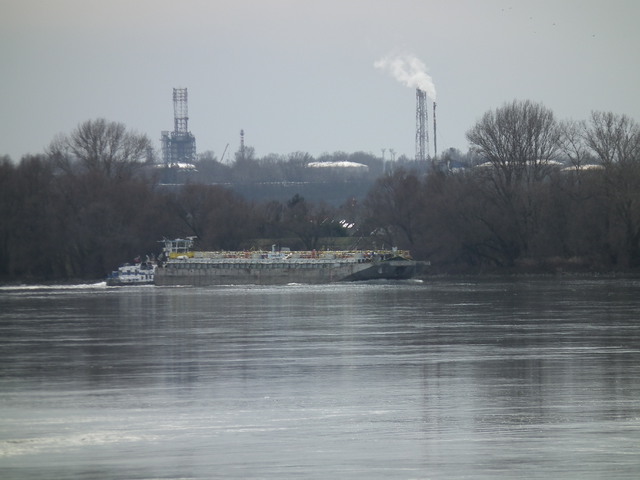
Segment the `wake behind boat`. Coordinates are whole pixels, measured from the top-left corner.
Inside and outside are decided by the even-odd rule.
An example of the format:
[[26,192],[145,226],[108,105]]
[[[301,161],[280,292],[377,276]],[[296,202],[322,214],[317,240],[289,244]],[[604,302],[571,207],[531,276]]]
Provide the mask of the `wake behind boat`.
[[355,251],[291,251],[287,249],[276,250],[274,245],[271,251],[223,251],[207,252],[193,251],[193,236],[186,239],[166,240],[161,262],[155,274],[155,285],[192,285],[196,286],[238,284],[259,284],[266,285],[296,283],[319,284],[344,281],[356,281],[380,279],[409,279],[419,273],[426,264],[411,259],[409,252],[397,250]]

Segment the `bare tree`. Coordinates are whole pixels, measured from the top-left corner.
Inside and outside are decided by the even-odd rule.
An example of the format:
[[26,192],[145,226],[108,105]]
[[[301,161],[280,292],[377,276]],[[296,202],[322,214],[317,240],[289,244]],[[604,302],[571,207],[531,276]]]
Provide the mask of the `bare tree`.
[[560,147],[563,154],[568,158],[576,172],[580,172],[587,162],[591,161],[593,158],[586,143],[585,138],[586,123],[582,121],[569,120],[561,122],[559,126],[560,130]]
[[143,164],[151,148],[151,143],[147,136],[133,132],[128,131],[122,123],[110,122],[101,118],[96,120],[89,120],[82,123],[69,135],[59,135],[50,145],[47,152],[65,171],[71,171],[77,163],[85,171],[102,174],[108,178],[116,179],[128,176],[137,168]]
[[610,212],[608,221],[609,237],[608,247],[615,262],[622,267],[635,267],[640,266],[640,188],[640,125],[628,116],[615,114],[608,112],[593,112],[590,121],[586,124],[584,136],[587,145],[604,168],[603,179],[603,195]]
[[187,229],[187,234],[197,235],[199,247],[205,249],[238,249],[242,240],[250,237],[254,224],[252,219],[251,208],[243,199],[226,188],[214,185],[190,184],[182,187],[172,198],[172,208],[176,215],[180,218]]
[[380,178],[369,192],[364,202],[364,206],[368,220],[365,224],[389,246],[413,249],[415,243],[420,236],[424,195],[423,185],[418,177],[413,173],[399,167],[393,172]]
[[548,174],[549,162],[555,159],[559,151],[560,130],[552,112],[541,104],[528,101],[515,101],[493,111],[486,112],[478,123],[465,134],[471,145],[472,151],[488,161],[499,175],[501,181],[507,187],[524,179],[536,181]]
[[540,204],[537,200],[540,195],[541,181],[549,176],[553,169],[552,162],[560,152],[560,130],[552,112],[543,105],[528,101],[514,101],[495,110],[487,112],[467,134],[473,152],[487,161],[477,172],[480,182],[481,200],[486,206],[479,214],[479,220],[496,238],[496,244],[501,245],[506,264],[511,265],[520,257],[527,255],[530,241],[537,233],[540,214]]
[[590,122],[585,125],[584,137],[587,145],[593,152],[602,165],[606,167],[615,163],[622,164],[640,162],[640,127],[636,121],[625,115],[619,115],[609,112],[592,112]]

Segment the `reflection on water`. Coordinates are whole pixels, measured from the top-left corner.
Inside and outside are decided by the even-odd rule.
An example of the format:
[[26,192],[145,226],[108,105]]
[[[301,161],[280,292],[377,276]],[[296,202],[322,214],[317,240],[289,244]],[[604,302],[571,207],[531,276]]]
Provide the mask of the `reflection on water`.
[[520,280],[404,282],[309,286],[181,288],[107,288],[102,284],[64,288],[1,288],[0,295],[0,473],[3,478],[380,478],[636,478],[640,473],[640,325],[638,320],[640,281],[615,279],[550,279]]

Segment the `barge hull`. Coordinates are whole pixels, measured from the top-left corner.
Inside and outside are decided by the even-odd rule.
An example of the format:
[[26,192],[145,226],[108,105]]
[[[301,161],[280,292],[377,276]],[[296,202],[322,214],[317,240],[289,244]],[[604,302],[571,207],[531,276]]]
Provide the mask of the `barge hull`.
[[389,260],[377,263],[332,263],[297,265],[284,263],[278,264],[219,264],[197,263],[192,261],[183,263],[176,262],[157,269],[155,276],[155,284],[161,286],[199,286],[252,284],[259,285],[279,285],[292,283],[315,284],[323,284],[344,281],[356,281],[380,279],[407,279],[417,275],[421,263],[403,259],[401,260]]

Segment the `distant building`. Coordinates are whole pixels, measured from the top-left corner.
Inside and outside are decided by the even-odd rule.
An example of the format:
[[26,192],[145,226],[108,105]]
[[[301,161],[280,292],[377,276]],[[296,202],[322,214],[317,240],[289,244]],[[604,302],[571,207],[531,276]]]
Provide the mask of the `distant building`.
[[360,163],[349,161],[318,161],[314,162],[311,162],[306,165],[310,168],[321,169],[330,169],[336,172],[341,172],[353,174],[354,173],[364,173],[368,172],[369,168],[367,165]]

